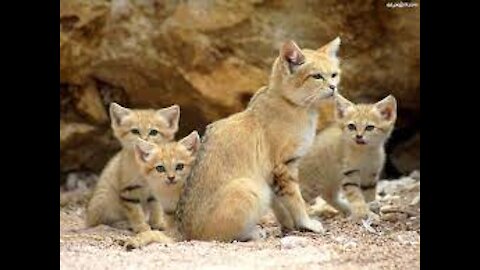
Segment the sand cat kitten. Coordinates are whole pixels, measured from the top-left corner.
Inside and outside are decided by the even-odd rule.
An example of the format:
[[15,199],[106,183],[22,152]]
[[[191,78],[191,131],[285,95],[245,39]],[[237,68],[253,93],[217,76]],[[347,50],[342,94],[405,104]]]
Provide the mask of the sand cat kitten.
[[196,130],[180,141],[157,145],[143,140],[139,138],[134,148],[136,160],[138,164],[141,175],[145,178],[152,193],[151,199],[160,202],[161,209],[159,208],[155,209],[160,219],[165,220],[166,228],[173,229],[169,231],[173,239],[162,232],[156,231],[147,231],[139,233],[132,237],[125,243],[125,247],[129,250],[147,245],[154,242],[165,243],[169,243],[174,242],[176,230],[173,226],[173,216],[181,191],[194,163],[196,154],[200,145],[200,138]]
[[[384,165],[385,159],[384,145],[393,130],[396,119],[396,99],[391,95],[374,104],[361,104],[355,105],[337,93],[336,102],[337,120],[335,124],[327,128],[317,135],[311,149],[300,162],[299,175],[303,195],[306,201],[312,201],[319,195],[332,206],[356,219],[363,218],[370,214],[367,203],[375,199],[377,181]],[[346,201],[340,195],[345,197]]]
[[122,150],[112,158],[103,170],[93,195],[88,205],[86,221],[88,227],[100,224],[110,224],[127,219],[134,233],[153,229],[161,229],[164,225],[159,217],[155,215],[150,215],[150,225],[146,223],[145,210],[159,208],[160,203],[150,199],[150,195],[146,187],[146,180],[141,176],[135,158],[133,146],[138,137],[153,143],[162,143],[172,141],[178,129],[180,110],[177,105],[157,110],[133,110],[122,107],[114,102],[110,106],[111,125],[115,136],[122,144]]
[[[317,117],[316,106],[320,100],[332,97],[339,80],[339,62],[336,55],[340,42],[338,38],[318,50],[301,49],[292,41],[284,43],[274,64],[268,86],[255,96],[244,111],[213,123],[208,126],[198,153],[196,165],[186,183],[177,208],[176,219],[179,231],[184,239],[217,240],[224,241],[257,239],[260,235],[257,225],[261,217],[272,203],[284,211],[283,215],[292,216],[295,228],[319,232],[324,231],[321,223],[308,217],[296,177],[296,160],[306,152],[313,141]],[[288,173],[284,178],[274,178],[272,173],[275,167],[285,168]]]
[[195,156],[200,144],[200,138],[196,130],[194,131],[180,141],[157,145],[140,139],[136,144],[135,149],[135,156],[142,176],[146,179],[155,200],[159,201],[164,213],[170,215],[174,214],[178,201],[186,179],[189,175],[195,160]]

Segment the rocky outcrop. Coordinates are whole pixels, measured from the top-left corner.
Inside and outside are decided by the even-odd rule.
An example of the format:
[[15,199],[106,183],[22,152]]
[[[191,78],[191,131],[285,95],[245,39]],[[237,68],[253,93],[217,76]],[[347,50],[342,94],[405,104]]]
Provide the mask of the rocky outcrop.
[[267,82],[269,70],[281,43],[288,39],[294,39],[303,47],[316,48],[337,36],[342,38],[341,50],[343,77],[340,92],[355,101],[375,101],[391,93],[398,98],[400,108],[398,126],[405,129],[419,124],[419,8],[387,8],[384,0],[350,1],[346,0],[309,1],[265,0],[236,1],[216,0],[180,1],[135,0],[60,0],[60,75],[61,123],[61,172],[76,170],[99,171],[108,159],[120,146],[111,136],[107,112],[108,105],[112,100],[129,107],[164,107],[175,103],[181,106],[180,136],[187,135],[193,128],[202,132],[206,124],[242,109],[256,90]]

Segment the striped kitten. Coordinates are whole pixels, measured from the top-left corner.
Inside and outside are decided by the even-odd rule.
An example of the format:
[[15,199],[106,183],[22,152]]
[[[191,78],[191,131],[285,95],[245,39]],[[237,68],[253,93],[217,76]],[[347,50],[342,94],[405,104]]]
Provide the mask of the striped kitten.
[[156,110],[127,109],[113,102],[110,107],[111,126],[115,136],[122,143],[122,150],[111,159],[102,172],[101,176],[87,207],[86,226],[95,226],[99,224],[106,224],[111,225],[117,221],[128,220],[129,224],[134,232],[140,232],[155,229],[164,229],[163,221],[150,215],[149,225],[146,221],[146,210],[158,208],[158,203],[152,198],[145,179],[140,173],[134,154],[134,145],[138,138],[154,143],[163,143],[172,141],[178,129],[180,110],[178,105]]
[[371,214],[366,203],[375,199],[377,181],[384,165],[385,159],[384,145],[392,133],[396,119],[396,99],[391,95],[374,104],[354,104],[337,93],[336,98],[336,122],[318,134],[311,149],[300,161],[299,176],[302,190],[302,194],[307,201],[311,202],[319,195],[332,206],[355,219],[364,218]]
[[[174,213],[186,179],[189,175],[195,160],[196,154],[200,146],[200,138],[196,130],[189,134],[189,135],[177,142],[172,142],[158,145],[139,139],[135,146],[135,155],[141,174],[147,181],[148,185],[152,192],[153,199],[160,203],[157,205],[162,208],[154,214],[159,215],[166,214],[172,216]],[[159,216],[158,218],[164,219]]]
[[[151,192],[149,199],[156,204],[150,215],[158,223],[165,223],[167,228],[170,229],[170,233],[177,233],[173,224],[173,214],[175,210],[186,179],[190,174],[191,169],[195,161],[196,154],[200,146],[200,138],[196,130],[178,142],[174,142],[158,145],[139,139],[134,148],[136,160],[141,174],[146,180]],[[170,243],[176,241],[162,232],[154,231],[146,231],[138,234],[128,240],[125,245],[128,250],[141,247],[153,243]]]

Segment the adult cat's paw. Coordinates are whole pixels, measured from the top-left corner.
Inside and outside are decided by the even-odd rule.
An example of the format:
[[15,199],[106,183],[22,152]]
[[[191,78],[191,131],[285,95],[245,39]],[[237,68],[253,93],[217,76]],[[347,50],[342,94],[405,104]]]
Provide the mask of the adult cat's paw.
[[243,236],[242,235],[239,239],[238,237],[238,241],[244,242],[249,241],[255,241],[265,239],[267,236],[266,231],[262,228],[259,226],[255,226],[253,229]]
[[304,231],[308,231],[316,233],[323,234],[325,233],[325,231],[321,222],[317,220],[313,219],[308,219],[304,224],[300,226],[300,230]]

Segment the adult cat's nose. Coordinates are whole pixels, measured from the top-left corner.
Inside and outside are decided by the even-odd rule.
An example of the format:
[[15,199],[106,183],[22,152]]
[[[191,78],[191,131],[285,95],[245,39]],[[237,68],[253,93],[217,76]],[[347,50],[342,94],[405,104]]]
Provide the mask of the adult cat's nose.
[[173,182],[175,180],[175,176],[168,176],[167,179],[171,182]]
[[356,137],[356,139],[362,139],[363,137],[363,135],[357,134]]
[[336,86],[335,85],[331,85],[328,87],[332,90],[335,90]]

